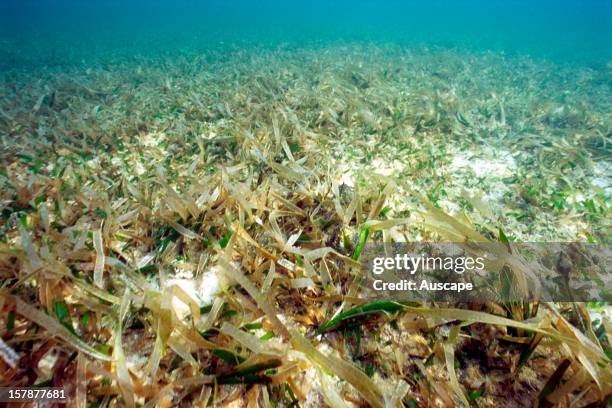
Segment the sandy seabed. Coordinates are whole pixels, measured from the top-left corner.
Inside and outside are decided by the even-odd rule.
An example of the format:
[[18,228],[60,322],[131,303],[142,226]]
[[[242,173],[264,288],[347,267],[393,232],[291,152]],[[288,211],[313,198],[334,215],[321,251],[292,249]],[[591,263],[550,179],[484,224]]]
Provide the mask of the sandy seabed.
[[531,406],[537,402],[579,406],[604,401],[610,394],[609,310],[606,303],[401,305],[391,302],[370,303],[359,297],[359,256],[366,242],[437,241],[610,242],[610,192],[611,67],[572,67],[520,56],[441,49],[349,44],[303,48],[258,49],[233,47],[169,56],[102,55],[88,63],[5,66],[0,73],[0,210],[0,385],[63,385],[80,406],[206,406],[211,401],[224,406],[451,406],[469,402],[481,406]]

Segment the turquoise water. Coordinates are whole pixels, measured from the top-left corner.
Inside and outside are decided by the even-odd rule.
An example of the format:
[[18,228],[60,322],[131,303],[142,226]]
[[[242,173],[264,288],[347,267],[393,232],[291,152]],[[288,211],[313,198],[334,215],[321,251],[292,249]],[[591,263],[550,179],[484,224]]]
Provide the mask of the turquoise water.
[[283,47],[327,43],[389,43],[493,51],[550,59],[556,62],[600,66],[607,64],[612,58],[612,0],[566,1],[489,0],[377,1],[231,1],[57,1],[5,0],[0,3],[0,56],[3,68],[26,63],[49,65],[86,61],[103,58],[105,53],[132,55],[202,52],[214,47],[251,46]]

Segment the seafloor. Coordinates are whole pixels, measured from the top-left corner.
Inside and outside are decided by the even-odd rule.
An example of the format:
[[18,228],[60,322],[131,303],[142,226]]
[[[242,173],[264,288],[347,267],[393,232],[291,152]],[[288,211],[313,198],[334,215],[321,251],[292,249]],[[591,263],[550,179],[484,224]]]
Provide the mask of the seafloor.
[[451,49],[349,44],[295,48],[224,47],[200,53],[152,56],[100,54],[88,62],[37,61],[5,51],[0,73],[0,347],[0,386],[42,384],[66,387],[80,406],[230,406],[450,406],[470,403],[481,407],[546,405],[585,406],[609,399],[611,379],[608,307],[602,303],[569,303],[373,305],[357,324],[325,326],[327,322],[360,305],[358,258],[365,242],[399,241],[610,242],[612,66],[580,67],[512,55]]

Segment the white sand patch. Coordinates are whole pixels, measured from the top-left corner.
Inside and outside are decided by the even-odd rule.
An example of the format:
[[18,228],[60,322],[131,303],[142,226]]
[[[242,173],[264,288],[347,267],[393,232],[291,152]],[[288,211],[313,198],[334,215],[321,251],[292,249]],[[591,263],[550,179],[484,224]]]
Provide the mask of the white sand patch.
[[506,150],[499,150],[488,147],[479,152],[478,155],[470,151],[463,151],[456,154],[447,169],[455,180],[457,185],[466,185],[466,190],[469,190],[464,180],[476,177],[480,179],[475,187],[478,191],[482,192],[483,201],[490,204],[499,204],[503,199],[504,193],[510,190],[502,178],[511,177],[517,169],[517,164],[514,158],[510,152]]
[[142,164],[143,163],[137,162],[134,167],[134,170],[136,174],[140,176],[140,175],[144,174],[146,170]]
[[335,179],[339,186],[340,185],[344,184],[347,186],[353,188],[354,184],[355,176],[353,172],[353,167],[348,163],[339,163],[337,169]]
[[219,276],[221,273],[218,266],[215,266],[202,274],[200,282],[198,294],[204,304],[210,304],[215,298],[220,286]]
[[114,167],[118,167],[122,166],[124,162],[122,158],[116,156],[111,159],[111,163]]
[[340,185],[344,184],[351,188],[354,187],[354,177],[349,173],[344,173],[340,179],[339,178]]
[[[212,303],[219,289],[220,284],[219,279],[220,272],[216,266],[203,273],[198,282],[190,272],[183,270],[176,274],[181,278],[176,277],[167,281],[166,286],[170,286],[175,285],[179,287],[193,299],[195,300],[199,307],[203,307]],[[185,303],[177,297],[173,297],[172,302],[172,306],[180,319],[183,320],[190,314],[190,309],[189,305]],[[186,277],[186,275],[191,275],[191,277]]]
[[144,135],[139,138],[141,144],[147,147],[155,147],[159,145],[165,138],[165,135],[160,133],[149,133]]
[[612,165],[608,162],[598,161],[593,164],[593,168],[595,177],[591,179],[590,184],[597,189],[600,189],[609,194],[612,194]]
[[576,193],[571,193],[567,198],[567,202],[568,202],[574,205],[578,205],[577,204],[586,200],[586,197],[580,192],[574,192]]
[[338,183],[340,185],[344,184],[352,188],[354,187],[357,176],[361,174],[368,175],[375,174],[386,177],[397,177],[403,170],[405,165],[396,160],[388,162],[380,158],[375,158],[369,165],[364,166],[357,162],[341,162],[337,164],[335,179]]
[[143,368],[146,364],[148,362],[148,358],[142,355],[140,355],[136,353],[131,353],[126,356],[126,362],[128,369],[137,372],[143,369]]
[[501,178],[511,176],[516,168],[516,163],[510,152],[502,150],[498,151],[494,151],[489,149],[486,149],[491,151],[482,151],[488,158],[475,157],[471,152],[459,152],[453,159],[448,170],[463,172],[470,171],[478,177],[493,178]]
[[[195,288],[195,281],[191,279],[178,279],[169,279],[166,283],[166,287],[177,286],[189,295],[190,298],[199,300]],[[185,303],[176,296],[172,298],[172,307],[175,311],[179,319],[184,320],[190,313],[190,309],[189,305]],[[198,305],[203,307],[203,303]]]
[[610,181],[609,179],[599,178],[595,178],[591,180],[591,185],[605,189],[606,189],[610,187]]
[[445,211],[448,214],[453,216],[457,214],[461,211],[461,207],[455,202],[447,199],[440,199],[438,203]]
[[373,172],[380,175],[389,177],[400,174],[402,170],[403,165],[398,161],[388,162],[384,161],[383,159],[377,158],[371,164],[373,168]]

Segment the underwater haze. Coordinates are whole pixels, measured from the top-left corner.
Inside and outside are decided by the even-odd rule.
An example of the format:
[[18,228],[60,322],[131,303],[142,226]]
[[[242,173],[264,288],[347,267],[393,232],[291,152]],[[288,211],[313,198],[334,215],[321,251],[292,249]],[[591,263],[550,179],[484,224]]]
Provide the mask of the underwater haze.
[[103,1],[99,0],[69,1],[3,0],[0,5],[0,32],[2,65],[25,63],[56,64],[95,58],[106,52],[147,55],[161,53],[202,52],[220,43],[294,46],[350,42],[457,47],[480,51],[492,50],[512,54],[528,54],[535,58],[550,58],[556,61],[600,65],[610,61],[612,54],[612,0],[546,0],[540,1],[518,0],[407,0],[375,1],[371,0],[311,1],[232,0],[224,1]]

